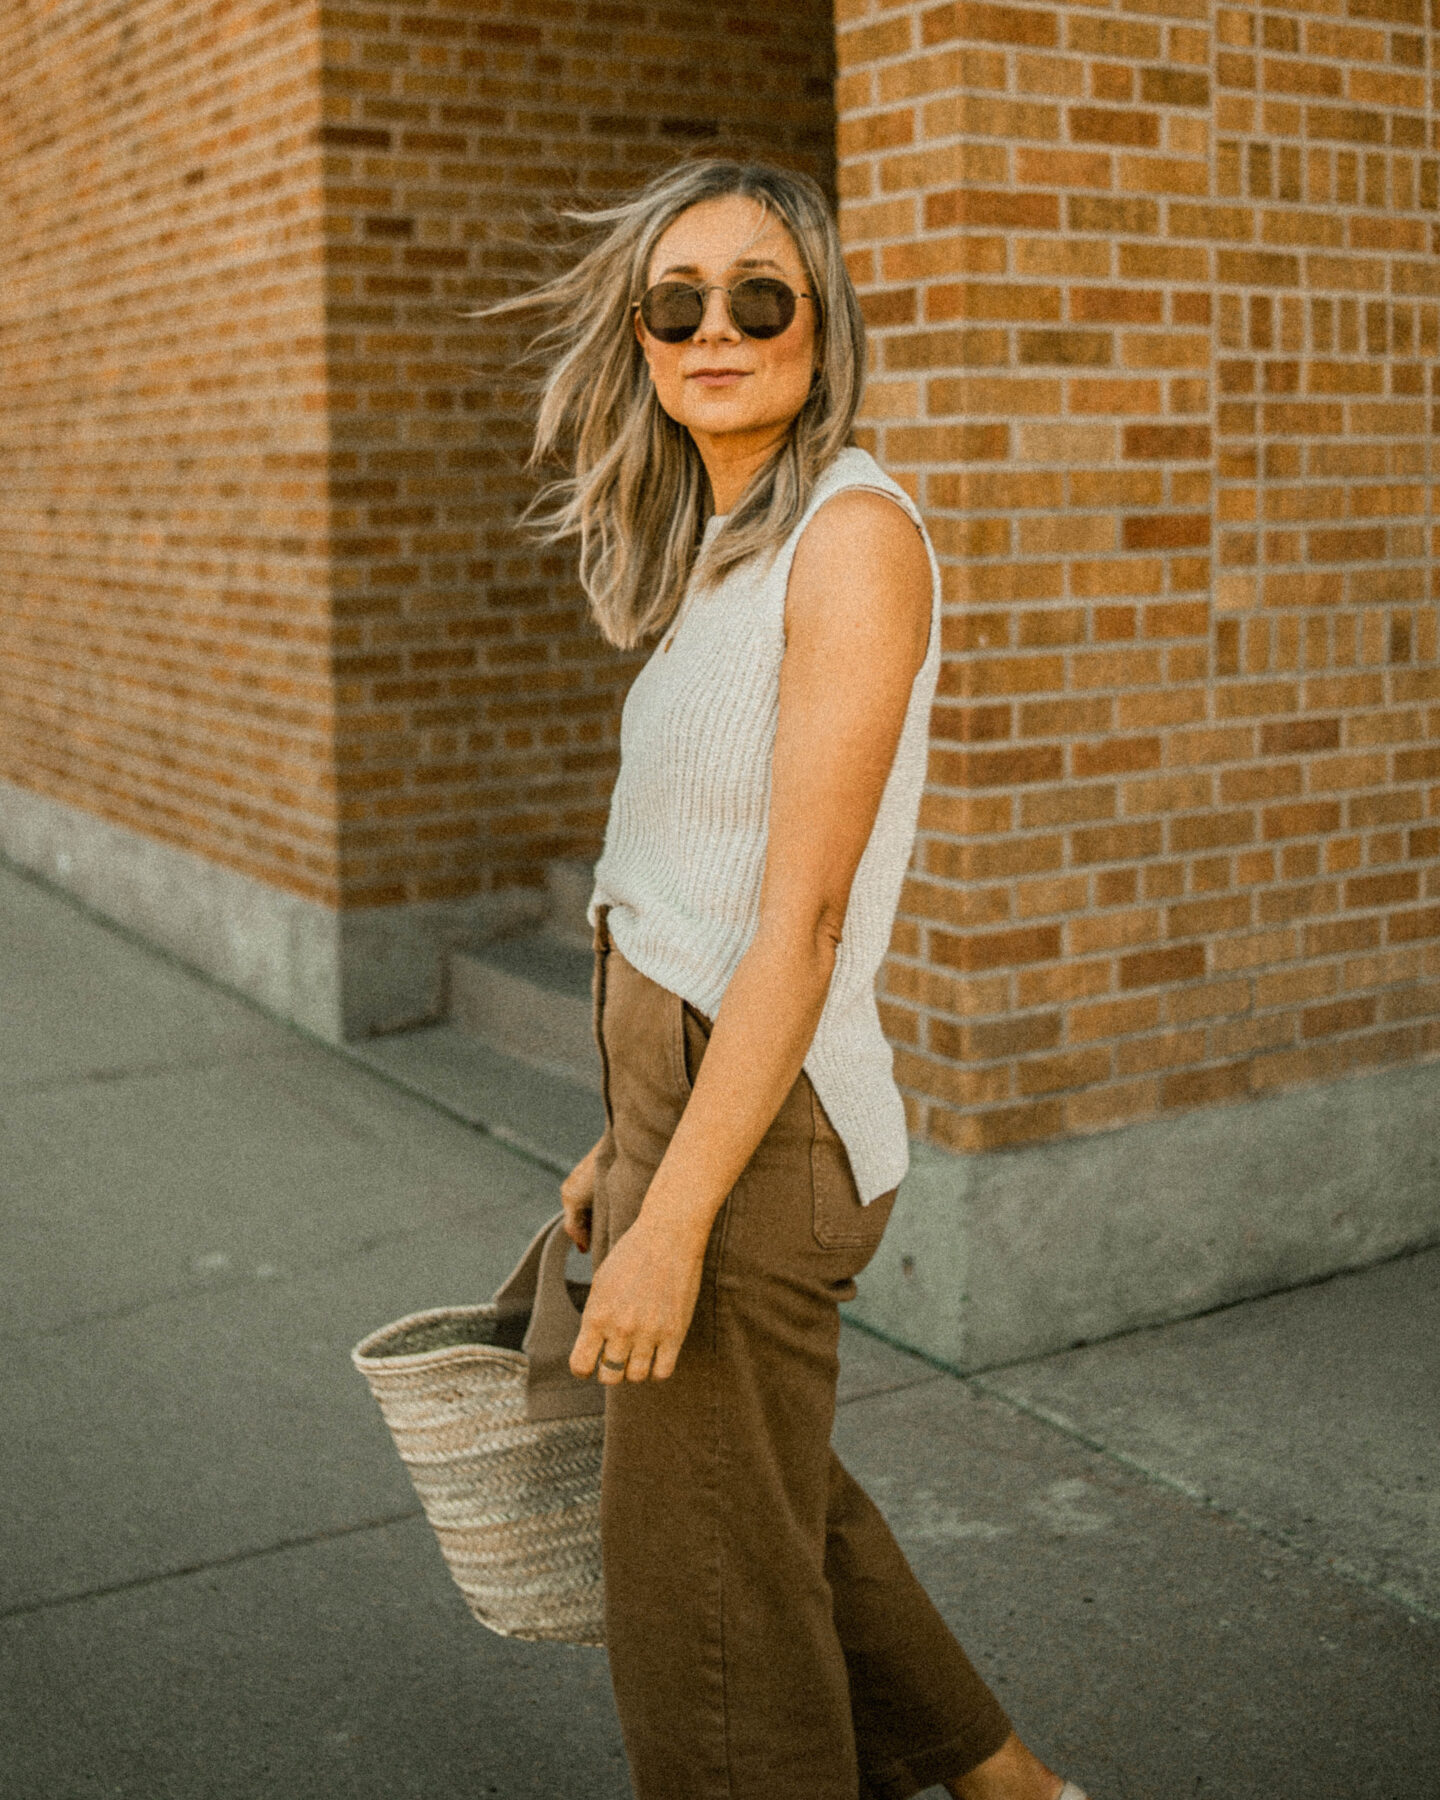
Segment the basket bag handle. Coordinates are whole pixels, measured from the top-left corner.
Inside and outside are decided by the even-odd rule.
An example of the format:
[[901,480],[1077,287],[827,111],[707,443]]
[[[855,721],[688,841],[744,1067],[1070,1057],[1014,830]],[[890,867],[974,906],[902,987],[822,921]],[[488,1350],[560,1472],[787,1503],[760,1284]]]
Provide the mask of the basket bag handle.
[[597,1381],[572,1375],[568,1360],[581,1327],[581,1319],[564,1278],[571,1241],[565,1231],[563,1210],[541,1227],[511,1274],[496,1292],[493,1302],[498,1318],[530,1316],[521,1347],[527,1359],[527,1416],[533,1420],[551,1420],[604,1413],[605,1391]]

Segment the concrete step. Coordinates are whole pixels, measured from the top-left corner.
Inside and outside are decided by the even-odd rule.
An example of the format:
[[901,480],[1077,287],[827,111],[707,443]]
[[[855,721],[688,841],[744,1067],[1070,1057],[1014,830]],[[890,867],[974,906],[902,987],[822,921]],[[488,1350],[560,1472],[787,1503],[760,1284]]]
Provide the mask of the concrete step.
[[491,1050],[599,1094],[602,1083],[599,1059],[593,1036],[591,982],[594,951],[548,929],[494,940],[480,946],[451,952],[449,1024],[473,1036]]
[[594,864],[589,859],[553,859],[547,866],[547,891],[550,908],[546,929],[550,935],[590,952],[594,934],[585,916],[594,886]]
[[554,1072],[494,1050],[475,1035],[448,1022],[349,1042],[341,1048],[343,1054],[466,1123],[480,1128],[557,1174],[566,1175],[602,1135],[606,1123],[600,1092]]
[[602,1075],[592,1029],[593,935],[585,914],[594,885],[594,865],[585,859],[556,859],[547,866],[548,916],[541,927],[453,949],[449,966],[449,1024],[497,1054],[599,1095]]

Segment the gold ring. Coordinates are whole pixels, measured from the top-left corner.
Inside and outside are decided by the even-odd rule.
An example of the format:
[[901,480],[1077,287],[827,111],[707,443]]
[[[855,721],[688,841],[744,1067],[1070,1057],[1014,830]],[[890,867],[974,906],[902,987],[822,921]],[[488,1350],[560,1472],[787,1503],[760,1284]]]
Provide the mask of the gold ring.
[[606,1358],[602,1355],[601,1359],[601,1365],[612,1370],[621,1371],[625,1370],[628,1365],[628,1359],[616,1362]]

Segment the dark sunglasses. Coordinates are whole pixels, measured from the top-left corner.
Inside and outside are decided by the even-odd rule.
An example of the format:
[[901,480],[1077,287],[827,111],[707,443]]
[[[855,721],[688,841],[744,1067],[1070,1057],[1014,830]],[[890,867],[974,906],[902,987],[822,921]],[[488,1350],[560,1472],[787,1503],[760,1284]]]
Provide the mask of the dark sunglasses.
[[721,284],[695,285],[678,281],[663,281],[651,287],[635,305],[649,333],[659,341],[676,345],[693,336],[701,325],[709,293],[717,287],[727,295],[730,318],[742,335],[760,340],[778,337],[794,320],[797,299],[813,299],[809,293],[798,293],[781,279],[751,276],[728,288]]

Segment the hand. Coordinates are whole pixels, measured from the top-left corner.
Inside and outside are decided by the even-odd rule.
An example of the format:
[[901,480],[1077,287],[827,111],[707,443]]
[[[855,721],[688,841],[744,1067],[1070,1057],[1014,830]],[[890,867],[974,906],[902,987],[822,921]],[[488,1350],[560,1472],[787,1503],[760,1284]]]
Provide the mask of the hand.
[[[684,1236],[655,1228],[640,1216],[609,1249],[594,1278],[568,1367],[576,1377],[588,1377],[601,1359],[598,1372],[601,1383],[609,1386],[624,1380],[666,1379],[673,1371],[697,1301],[704,1260],[704,1242],[692,1246]],[[624,1369],[606,1367],[606,1363],[624,1362]]]
[[590,1247],[595,1186],[595,1166],[599,1150],[604,1141],[603,1136],[562,1182],[560,1190],[564,1212],[564,1230],[580,1252],[587,1253]]

